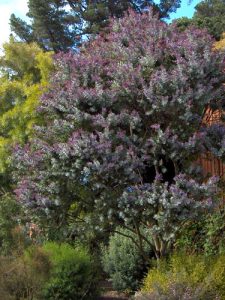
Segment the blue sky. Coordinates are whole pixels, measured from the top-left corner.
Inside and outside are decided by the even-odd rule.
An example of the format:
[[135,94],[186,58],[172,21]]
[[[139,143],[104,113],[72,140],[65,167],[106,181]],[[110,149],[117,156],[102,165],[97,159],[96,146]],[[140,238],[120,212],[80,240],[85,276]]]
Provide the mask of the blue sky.
[[[170,19],[179,18],[184,16],[188,17],[192,17],[194,12],[194,7],[200,2],[202,1],[198,0],[191,0],[193,1],[186,0],[182,0],[182,4],[180,8],[178,9],[176,13],[171,14],[171,15]],[[188,3],[191,2],[190,4]]]
[[[8,40],[9,34],[10,34],[9,21],[10,15],[13,13],[22,18],[25,18],[28,9],[27,6],[27,0],[0,0],[0,30],[1,28],[0,37],[0,48],[2,44],[2,43]],[[192,17],[194,11],[194,7],[201,1],[199,0],[192,0],[190,5],[188,5],[189,0],[182,0],[182,5],[180,9],[178,9],[177,13],[171,15],[171,20],[175,18],[181,17],[183,16]]]

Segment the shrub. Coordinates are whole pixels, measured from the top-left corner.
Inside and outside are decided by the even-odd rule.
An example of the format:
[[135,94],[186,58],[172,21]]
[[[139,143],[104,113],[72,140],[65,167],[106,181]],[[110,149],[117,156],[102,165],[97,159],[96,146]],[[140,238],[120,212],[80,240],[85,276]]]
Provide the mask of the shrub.
[[169,278],[166,273],[165,264],[161,264],[160,268],[154,267],[156,268],[152,268],[148,273],[147,276],[144,280],[144,285],[142,289],[143,292],[155,292],[153,291],[158,289],[158,288],[163,291],[167,290],[169,286]]
[[84,248],[78,247],[74,248],[68,244],[46,243],[42,248],[49,254],[52,265],[51,275],[49,280],[46,285],[43,292],[43,298],[47,300],[67,300],[90,299],[95,299],[96,293],[96,285],[98,278],[96,275],[95,265],[90,256]]
[[85,250],[80,247],[73,249],[69,244],[63,244],[59,245],[54,243],[47,243],[42,247],[32,246],[25,250],[23,255],[15,257],[11,256],[5,257],[0,257],[0,292],[3,299],[12,300],[16,299],[20,300],[47,299],[62,300],[95,299],[97,278],[95,266],[89,254]]
[[171,257],[168,262],[164,262],[156,267],[151,269],[145,279],[142,289],[143,294],[140,299],[147,297],[146,299],[165,299],[169,300],[176,299],[194,300],[217,299],[225,299],[225,255],[221,255],[217,257],[207,257],[195,255],[188,255],[178,254]]
[[[110,238],[108,247],[103,248],[102,254],[102,260],[104,271],[109,274],[114,288],[119,291],[127,291],[136,290],[139,286],[143,275],[143,271],[146,267],[140,254],[140,252],[136,246],[130,238],[121,235],[116,233],[110,237]],[[130,235],[134,238],[134,235],[132,235],[126,230],[119,229],[123,234]],[[145,245],[145,249],[146,254],[150,251],[149,246]]]
[[225,253],[225,221],[224,223],[225,217],[225,208],[224,208],[217,211],[213,214],[206,220],[205,227],[205,232],[206,238],[205,236],[204,250],[210,255],[214,255],[218,253]]
[[20,204],[19,205],[12,195],[8,193],[0,196],[0,229],[1,227],[0,234],[0,251],[2,255],[10,255],[14,250],[19,251],[24,249],[25,245],[28,246],[29,242],[26,236],[24,228],[21,224],[23,220],[24,215],[23,214],[23,210]]
[[136,295],[135,300],[179,300],[212,300],[221,300],[221,299],[215,291],[206,291],[203,286],[200,286],[196,288],[193,288],[187,287],[187,285],[183,283],[172,283],[168,286],[167,290],[163,290],[159,288],[147,294],[139,293]]
[[1,296],[4,295],[3,299],[25,299],[29,300],[34,299],[42,299],[41,292],[44,286],[46,281],[49,277],[50,263],[48,255],[39,247],[34,247],[34,246],[27,249],[22,256],[14,257],[1,257],[0,266],[0,286]]
[[214,263],[209,276],[208,280],[207,285],[210,290],[218,290],[219,294],[221,297],[221,299],[225,299],[225,254],[221,254],[223,255],[218,256]]
[[222,209],[218,209],[211,214],[207,214],[200,220],[196,222],[192,222],[186,223],[180,231],[180,235],[176,242],[176,248],[178,251],[181,250],[193,253],[193,252],[198,253],[204,251],[208,255],[215,255],[220,254],[225,252],[225,225],[224,220],[225,216],[225,212],[224,208]]

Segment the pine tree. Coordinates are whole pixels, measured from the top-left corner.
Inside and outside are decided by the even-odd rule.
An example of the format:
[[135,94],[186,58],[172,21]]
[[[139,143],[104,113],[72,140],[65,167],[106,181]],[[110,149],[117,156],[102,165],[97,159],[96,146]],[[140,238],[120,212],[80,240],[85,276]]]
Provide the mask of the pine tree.
[[35,41],[45,50],[64,51],[75,48],[80,44],[81,35],[87,37],[87,34],[96,34],[106,26],[107,26],[110,17],[122,17],[127,9],[131,8],[138,12],[148,9],[150,5],[154,12],[158,14],[160,18],[167,18],[171,12],[175,11],[180,5],[181,0],[161,0],[159,4],[157,4],[152,0],[91,0],[48,0],[29,0],[28,4],[29,10],[28,14],[27,14],[31,21],[31,25],[29,25],[24,21],[14,15],[11,16],[10,21],[12,32],[22,40],[26,42]]
[[[76,16],[75,12],[67,11],[66,7],[67,1],[59,0],[52,0],[48,1],[44,0],[29,0],[28,5],[29,11],[27,15],[31,20],[31,24],[30,26],[20,19],[12,15],[10,19],[11,29],[21,40],[27,42],[26,33],[27,32],[29,37],[32,41],[36,41],[43,49],[48,50],[52,50],[56,52],[61,51],[65,51],[71,48],[76,45],[79,41],[79,37],[76,38],[76,34],[79,33],[80,24],[79,20]],[[28,28],[32,29],[28,32]]]
[[16,14],[12,14],[10,19],[10,23],[12,31],[18,36],[19,36],[21,40],[28,43],[33,41],[34,39],[32,32],[32,27],[26,23],[26,22],[19,18],[14,15]]
[[97,33],[103,28],[108,25],[109,19],[111,17],[115,17],[119,18],[123,16],[125,11],[126,11],[130,8],[137,12],[141,12],[151,7],[152,7],[154,13],[158,14],[159,18],[168,18],[170,13],[176,11],[177,7],[178,9],[181,1],[170,1],[162,0],[157,4],[151,0],[123,0],[125,1],[117,0],[98,0],[94,1],[86,1],[86,8],[83,12],[82,17],[87,22],[86,33]]

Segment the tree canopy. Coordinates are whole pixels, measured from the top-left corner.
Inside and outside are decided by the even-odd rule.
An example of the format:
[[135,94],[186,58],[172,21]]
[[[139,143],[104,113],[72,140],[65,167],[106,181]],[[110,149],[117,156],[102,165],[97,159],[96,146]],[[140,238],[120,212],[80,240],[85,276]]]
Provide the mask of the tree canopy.
[[[197,218],[199,213],[211,205],[211,197],[216,197],[216,188],[215,179],[202,178],[200,167],[195,167],[198,154],[213,150],[220,158],[224,158],[224,146],[225,127],[221,125],[201,128],[201,122],[205,107],[213,103],[214,107],[222,107],[224,100],[224,59],[220,52],[212,51],[213,40],[203,31],[191,29],[181,32],[173,25],[166,24],[150,13],[138,14],[131,11],[124,18],[111,22],[108,36],[100,36],[76,54],[59,54],[57,60],[58,71],[54,76],[52,89],[42,99],[41,109],[49,121],[46,126],[37,127],[34,141],[23,148],[18,147],[15,153],[18,186],[16,192],[20,201],[37,212],[50,216],[57,209],[64,221],[70,207],[75,204],[77,211],[94,212],[95,227],[100,228],[104,223],[121,225],[138,235],[141,247],[143,239],[142,230],[147,232],[147,241],[152,244],[158,256],[163,255],[173,240],[180,225],[187,220]],[[84,222],[92,222],[91,213],[82,217]]]
[[184,17],[174,21],[179,25],[180,29],[184,29],[191,25],[193,25],[200,28],[206,28],[209,33],[217,40],[218,40],[222,37],[222,33],[225,32],[225,1],[223,0],[204,0],[195,6],[195,11],[194,15],[192,19],[185,17]]
[[18,42],[11,38],[9,42],[3,45],[3,53],[0,59],[0,102],[1,106],[0,119],[0,172],[4,172],[11,159],[10,152],[14,144],[18,143],[22,144],[27,142],[29,136],[31,136],[33,131],[33,125],[38,122],[38,115],[36,110],[41,94],[45,91],[48,84],[49,76],[50,72],[53,70],[52,53],[45,53],[34,43],[29,44]]
[[106,26],[108,25],[109,19],[111,17],[122,17],[124,13],[128,8],[132,8],[137,12],[141,12],[145,10],[150,6],[153,8],[154,12],[158,14],[160,18],[166,18],[180,6],[180,0],[160,0],[159,3],[152,0],[126,0],[122,1],[106,0],[98,0],[94,1],[84,0],[52,0],[48,1],[42,0],[28,0],[29,13],[27,14],[30,19],[30,23],[27,23],[13,14],[11,15],[10,22],[12,32],[23,41],[28,42],[35,41],[40,46],[46,50],[63,51],[67,51],[80,45],[81,39],[88,34],[96,34]]
[[225,30],[225,1],[223,0],[205,0],[201,2],[196,6],[196,11],[193,18],[194,24],[195,24],[201,28],[207,28],[208,32],[218,40],[220,39],[222,34]]

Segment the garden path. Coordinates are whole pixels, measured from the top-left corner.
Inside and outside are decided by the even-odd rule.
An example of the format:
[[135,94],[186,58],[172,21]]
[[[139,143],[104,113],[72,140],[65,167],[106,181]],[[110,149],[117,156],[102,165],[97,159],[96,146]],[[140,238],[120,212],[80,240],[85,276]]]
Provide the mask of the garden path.
[[125,294],[116,292],[117,291],[113,290],[112,284],[108,281],[106,280],[100,282],[100,287],[103,291],[102,295],[97,299],[100,300],[129,300],[129,299]]

